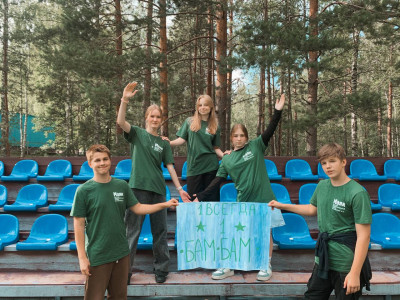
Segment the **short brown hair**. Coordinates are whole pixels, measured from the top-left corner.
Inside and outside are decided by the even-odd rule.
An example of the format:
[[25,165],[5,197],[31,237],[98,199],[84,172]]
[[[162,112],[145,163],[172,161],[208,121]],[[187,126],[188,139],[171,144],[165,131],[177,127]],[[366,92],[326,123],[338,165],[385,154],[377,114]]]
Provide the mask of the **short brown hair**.
[[318,161],[322,162],[321,161],[329,157],[336,157],[342,160],[346,159],[346,156],[344,148],[340,145],[336,143],[328,143],[321,147],[318,152],[317,157]]
[[88,150],[86,152],[86,156],[89,163],[92,160],[94,153],[98,152],[102,153],[106,153],[111,160],[111,153],[109,149],[104,145],[100,144],[95,144],[91,146],[90,146]]

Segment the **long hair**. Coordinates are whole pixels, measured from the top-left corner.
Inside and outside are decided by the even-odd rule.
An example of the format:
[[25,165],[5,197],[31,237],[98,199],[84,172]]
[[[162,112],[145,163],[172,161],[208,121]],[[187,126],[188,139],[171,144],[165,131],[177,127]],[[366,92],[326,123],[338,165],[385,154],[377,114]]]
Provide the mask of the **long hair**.
[[[158,110],[160,112],[161,120],[162,122],[162,111],[160,107],[161,106],[155,105],[157,104],[153,104],[151,105],[150,105],[147,109],[145,113],[145,120],[147,120],[148,115],[154,110]],[[147,123],[146,121],[146,125],[147,127]]]
[[199,105],[200,100],[203,99],[206,101],[206,105],[210,107],[211,108],[207,122],[208,122],[208,130],[210,134],[215,134],[217,130],[218,126],[218,122],[213,101],[211,97],[208,95],[200,95],[197,100],[196,103],[196,109],[191,121],[190,129],[194,132],[196,132],[201,129],[201,117],[198,111]]
[[230,134],[230,139],[232,144],[232,140],[233,136],[235,133],[237,129],[241,129],[243,132],[248,142],[249,138],[248,133],[248,131],[246,127],[244,126],[246,125],[240,124],[235,124],[232,128]]

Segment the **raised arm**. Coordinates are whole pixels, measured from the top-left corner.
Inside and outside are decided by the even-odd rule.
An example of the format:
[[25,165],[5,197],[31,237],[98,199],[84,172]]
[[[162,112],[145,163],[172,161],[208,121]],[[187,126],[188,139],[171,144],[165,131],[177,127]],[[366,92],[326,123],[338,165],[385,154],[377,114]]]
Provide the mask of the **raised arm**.
[[90,263],[85,250],[85,218],[75,217],[73,218],[74,222],[74,232],[77,249],[79,264],[81,272],[84,275],[90,276]]
[[129,133],[131,128],[131,126],[126,120],[126,111],[129,100],[131,98],[136,94],[137,90],[135,90],[137,83],[135,82],[131,82],[124,88],[123,95],[121,99],[121,102],[117,118],[117,123],[125,132]]
[[267,146],[271,137],[272,137],[276,128],[279,123],[284,105],[285,101],[285,94],[282,94],[280,98],[276,101],[275,106],[274,114],[267,128],[261,135],[265,146]]

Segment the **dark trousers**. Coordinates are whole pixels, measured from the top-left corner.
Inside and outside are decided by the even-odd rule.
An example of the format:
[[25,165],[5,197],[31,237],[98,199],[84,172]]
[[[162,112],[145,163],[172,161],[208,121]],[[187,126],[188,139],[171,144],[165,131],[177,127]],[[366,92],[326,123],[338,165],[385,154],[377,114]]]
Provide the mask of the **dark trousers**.
[[[343,300],[354,300],[358,299],[362,295],[362,291],[360,290],[357,292],[352,294],[346,295],[346,289],[343,288],[345,278],[348,273],[344,273],[330,270],[328,275],[328,279],[322,279],[317,276],[318,270],[318,266],[319,265],[315,264],[312,274],[307,284],[308,289],[305,293],[305,299],[318,300],[322,300],[329,299],[331,293],[334,289],[336,299]],[[359,283],[363,286],[362,282]]]
[[[154,262],[153,260],[154,273],[160,275],[168,275],[168,270],[170,258],[167,240],[167,210],[165,209],[150,215],[151,230],[153,238],[153,250]],[[125,221],[127,228],[127,238],[131,252],[130,257],[130,273],[132,273],[134,262],[134,258],[136,253],[138,241],[145,215],[137,215],[127,209],[125,217]],[[165,196],[149,191],[137,189],[132,189],[136,197],[141,204],[153,204],[165,202]]]
[[84,300],[104,300],[105,291],[107,290],[107,299],[114,300],[127,300],[127,282],[129,267],[129,254],[119,260],[90,268],[90,272],[91,276],[86,276],[85,289],[85,293]]
[[[193,176],[188,176],[187,179],[187,191],[191,198],[192,199],[194,199],[193,195],[201,192],[204,191],[216,176],[218,170],[214,170],[209,172]],[[215,193],[212,197],[207,199],[207,201],[220,201],[220,196],[219,192]]]

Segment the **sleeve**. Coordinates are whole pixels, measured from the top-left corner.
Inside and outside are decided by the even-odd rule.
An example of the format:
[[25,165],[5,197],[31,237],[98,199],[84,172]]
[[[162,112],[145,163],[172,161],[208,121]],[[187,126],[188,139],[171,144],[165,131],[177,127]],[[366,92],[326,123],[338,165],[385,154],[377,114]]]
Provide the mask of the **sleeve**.
[[138,199],[137,199],[132,190],[129,186],[130,185],[126,184],[126,192],[127,198],[126,207],[129,208],[139,203]]
[[136,126],[131,126],[131,129],[129,133],[126,133],[124,130],[124,136],[125,140],[129,142],[129,143],[133,143],[133,141],[136,135]]
[[356,224],[371,224],[372,222],[372,213],[371,209],[370,198],[368,194],[365,190],[364,190],[355,194],[353,198],[352,204],[353,208],[354,220]]
[[276,110],[275,108],[274,113],[274,115],[273,115],[271,120],[267,128],[261,135],[263,142],[265,146],[268,146],[269,141],[271,137],[272,137],[277,126],[278,125],[282,114],[282,110]]
[[220,186],[225,180],[226,179],[222,177],[218,177],[218,174],[204,191],[197,194],[196,197],[197,197],[199,201],[206,201],[210,198],[217,193],[219,193]]
[[310,200],[310,204],[316,207],[317,207],[317,201],[318,203],[317,199],[318,200],[317,198],[318,190],[322,181],[319,183],[318,184]]
[[177,136],[182,138],[187,141],[188,139],[188,133],[190,129],[189,127],[190,125],[190,120],[189,118],[185,120],[181,127],[176,134]]
[[78,187],[77,191],[76,191],[72,207],[70,214],[70,216],[75,217],[85,217],[87,216],[85,200],[85,194],[84,189],[83,191],[81,187]]
[[223,158],[220,165],[219,166],[216,176],[219,177],[221,177],[225,179],[227,178],[229,174],[225,167],[224,160],[224,158]]
[[172,149],[168,141],[163,141],[164,147],[163,147],[164,149],[162,155],[163,155],[162,159],[164,164],[164,166],[168,164],[174,164],[174,158],[172,153]]
[[220,147],[221,143],[220,131],[220,127],[218,126],[217,130],[214,136],[212,143],[213,146]]

